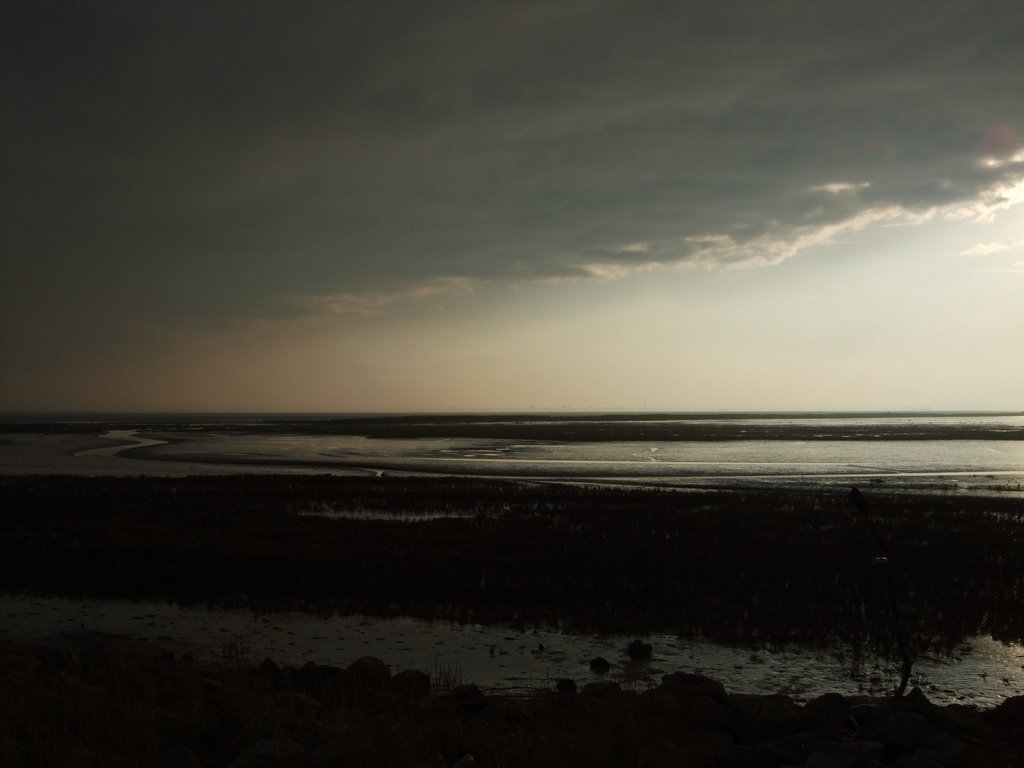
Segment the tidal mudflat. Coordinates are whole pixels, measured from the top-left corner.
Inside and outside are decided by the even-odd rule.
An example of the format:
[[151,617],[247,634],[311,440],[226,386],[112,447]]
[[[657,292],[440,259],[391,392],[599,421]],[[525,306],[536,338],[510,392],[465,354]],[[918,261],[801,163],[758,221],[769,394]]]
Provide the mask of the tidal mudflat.
[[[48,595],[84,601],[81,608],[10,609],[11,631],[51,612],[65,621],[36,635],[98,630],[195,641],[213,649],[236,637],[253,653],[301,658],[310,651],[331,659],[380,647],[423,664],[423,638],[435,637],[446,664],[460,665],[483,683],[512,686],[558,676],[587,677],[591,655],[609,654],[621,677],[649,685],[668,669],[714,670],[758,691],[768,685],[803,697],[821,689],[880,690],[892,677],[893,635],[884,588],[886,568],[893,572],[921,683],[942,699],[989,701],[1019,692],[1024,615],[1021,611],[1023,510],[1016,499],[871,494],[878,527],[891,548],[892,563],[878,566],[876,543],[839,488],[835,493],[676,492],[467,479],[258,475],[243,477],[139,478],[11,477],[0,482],[1,526],[0,583],[14,599]],[[164,608],[96,608],[96,599],[143,600],[147,605],[212,606],[214,612],[175,622]],[[653,666],[627,666],[621,657],[627,637],[654,638]]]

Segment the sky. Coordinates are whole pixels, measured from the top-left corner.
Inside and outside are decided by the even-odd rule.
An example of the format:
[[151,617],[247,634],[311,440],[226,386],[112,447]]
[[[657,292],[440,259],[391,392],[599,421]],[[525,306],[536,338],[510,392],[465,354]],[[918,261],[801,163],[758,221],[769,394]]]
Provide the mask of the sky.
[[1024,409],[1024,3],[981,0],[653,2],[640,1],[158,3],[15,1],[4,3],[0,37],[4,106],[0,120],[0,411],[391,411]]

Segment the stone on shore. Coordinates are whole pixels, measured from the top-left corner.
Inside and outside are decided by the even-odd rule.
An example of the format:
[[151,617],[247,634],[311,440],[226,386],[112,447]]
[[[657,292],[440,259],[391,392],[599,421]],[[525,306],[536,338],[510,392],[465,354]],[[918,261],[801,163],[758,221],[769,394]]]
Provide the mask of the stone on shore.
[[349,666],[347,671],[355,687],[367,689],[387,688],[391,681],[391,671],[382,660],[376,657],[366,656],[358,659]]
[[420,670],[408,669],[400,672],[393,676],[390,681],[390,687],[393,692],[411,698],[417,698],[428,695],[431,690],[430,676]]

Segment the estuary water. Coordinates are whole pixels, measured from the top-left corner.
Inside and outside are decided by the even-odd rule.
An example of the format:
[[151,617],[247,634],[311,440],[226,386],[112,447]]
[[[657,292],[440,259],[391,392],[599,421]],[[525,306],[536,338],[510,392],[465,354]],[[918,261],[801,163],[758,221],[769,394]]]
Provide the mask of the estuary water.
[[678,488],[812,488],[841,485],[875,485],[901,492],[1024,496],[1024,414],[835,414],[659,415],[623,414],[533,418],[521,416],[343,418],[223,417],[97,421],[95,433],[51,434],[8,434],[0,445],[0,473],[65,472],[76,474],[227,474],[241,472],[330,472],[344,474],[432,474]]

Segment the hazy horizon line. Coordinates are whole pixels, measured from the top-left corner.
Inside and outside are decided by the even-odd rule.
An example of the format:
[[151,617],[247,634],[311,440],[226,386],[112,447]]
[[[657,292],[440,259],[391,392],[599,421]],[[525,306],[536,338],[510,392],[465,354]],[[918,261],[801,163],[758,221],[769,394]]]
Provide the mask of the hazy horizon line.
[[927,408],[918,408],[868,409],[840,409],[836,408],[816,409],[753,409],[749,408],[676,410],[670,409],[597,409],[585,408],[525,409],[427,410],[405,411],[391,410],[369,411],[313,411],[269,410],[247,411],[215,410],[154,410],[132,411],[100,410],[30,410],[0,411],[0,421],[14,420],[102,417],[113,418],[192,417],[337,418],[393,417],[550,416],[570,415],[585,416],[618,415],[657,416],[707,416],[720,415],[741,416],[758,415],[765,416],[828,415],[882,416],[919,415],[1024,415],[1024,409]]

